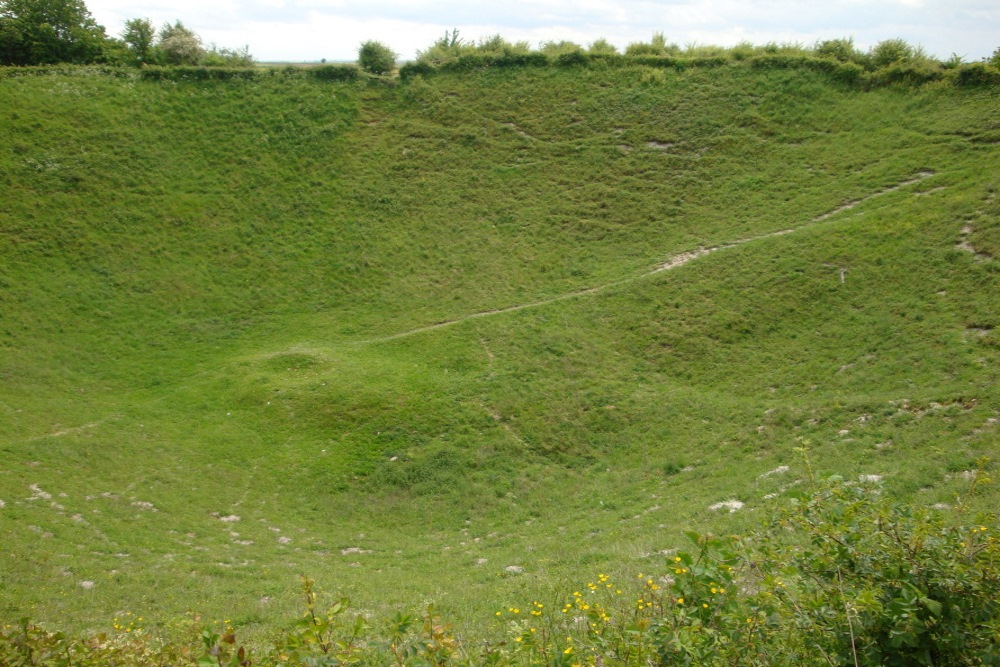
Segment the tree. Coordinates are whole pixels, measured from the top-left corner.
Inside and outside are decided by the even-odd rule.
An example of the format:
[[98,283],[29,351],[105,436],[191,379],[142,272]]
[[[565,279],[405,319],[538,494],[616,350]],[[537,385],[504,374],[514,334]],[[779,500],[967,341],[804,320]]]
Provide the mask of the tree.
[[141,18],[127,20],[122,35],[122,39],[128,46],[137,63],[150,63],[154,58],[154,42],[156,34],[155,28],[149,19]]
[[391,50],[388,46],[376,41],[366,41],[360,46],[358,61],[360,66],[363,70],[372,74],[381,75],[389,74],[395,67],[395,62],[397,54]]
[[168,64],[179,65],[187,65],[196,64],[205,56],[205,50],[202,45],[200,37],[193,31],[184,26],[178,19],[174,24],[165,24],[161,30],[159,36],[158,48],[164,59]]
[[96,23],[82,0],[0,0],[0,64],[11,65],[28,65],[58,63],[89,63],[102,61],[108,41],[104,28]]

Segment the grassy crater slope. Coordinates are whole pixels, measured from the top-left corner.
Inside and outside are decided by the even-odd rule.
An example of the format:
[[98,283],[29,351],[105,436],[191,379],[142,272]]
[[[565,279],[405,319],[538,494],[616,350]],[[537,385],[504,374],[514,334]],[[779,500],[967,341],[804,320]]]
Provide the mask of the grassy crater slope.
[[[53,627],[99,630],[127,610],[164,629],[191,608],[260,636],[294,613],[300,571],[369,612],[430,602],[470,633],[518,595],[572,585],[596,571],[624,573],[654,569],[686,528],[726,531],[751,521],[770,495],[793,493],[804,472],[793,450],[806,445],[822,471],[882,476],[886,491],[925,504],[951,504],[976,458],[998,452],[1000,325],[1000,94],[946,86],[850,91],[814,72],[731,67],[650,76],[641,68],[492,70],[415,79],[395,88],[274,77],[253,81],[182,83],[62,74],[0,80],[0,618],[28,615]],[[738,513],[708,509],[730,499],[746,503]]]

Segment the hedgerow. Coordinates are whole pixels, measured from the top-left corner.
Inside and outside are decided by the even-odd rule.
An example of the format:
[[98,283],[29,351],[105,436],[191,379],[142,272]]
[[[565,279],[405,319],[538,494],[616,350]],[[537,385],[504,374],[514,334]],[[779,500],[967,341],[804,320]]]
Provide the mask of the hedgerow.
[[772,44],[758,46],[745,42],[730,48],[693,45],[683,49],[674,44],[668,44],[662,34],[655,34],[651,43],[633,43],[621,54],[599,39],[599,48],[588,50],[570,43],[547,44],[537,51],[532,51],[523,44],[510,44],[498,36],[475,44],[461,41],[456,32],[448,34],[419,55],[418,59],[400,68],[400,78],[407,79],[419,74],[426,76],[438,71],[469,71],[489,68],[556,65],[563,66],[645,66],[683,70],[689,68],[709,68],[743,64],[762,69],[809,69],[825,73],[839,82],[866,88],[899,84],[917,86],[944,78],[960,85],[995,85],[1000,73],[993,61],[980,63],[938,62],[927,56],[921,48],[896,39],[882,41],[865,54],[857,50],[850,39],[820,41],[811,49],[795,44],[786,45]]

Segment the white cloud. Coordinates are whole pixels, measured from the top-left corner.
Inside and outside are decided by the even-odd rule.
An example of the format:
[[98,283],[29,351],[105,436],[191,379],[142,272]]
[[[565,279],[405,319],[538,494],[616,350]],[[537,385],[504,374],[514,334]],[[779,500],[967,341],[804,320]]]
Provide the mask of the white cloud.
[[857,46],[867,48],[884,39],[901,37],[942,58],[956,52],[973,61],[990,55],[1000,44],[1000,4],[993,0],[586,0],[515,0],[483,2],[472,0],[218,0],[214,2],[187,0],[89,0],[88,6],[95,18],[116,35],[127,18],[146,17],[158,24],[179,19],[209,42],[228,47],[247,46],[259,60],[354,60],[359,43],[370,38],[385,42],[405,58],[413,58],[417,50],[425,48],[448,29],[458,28],[464,37],[474,39],[498,33],[513,41],[569,40],[586,44],[602,36],[622,48],[631,41],[648,40],[653,31],[663,31],[672,42],[731,45],[739,41],[813,43],[819,39],[854,36]]

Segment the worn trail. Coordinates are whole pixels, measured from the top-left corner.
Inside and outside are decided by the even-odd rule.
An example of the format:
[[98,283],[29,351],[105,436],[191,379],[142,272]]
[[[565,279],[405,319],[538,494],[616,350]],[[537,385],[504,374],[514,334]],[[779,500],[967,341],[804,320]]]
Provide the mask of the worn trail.
[[921,172],[915,177],[871,194],[861,199],[851,201],[814,218],[805,224],[793,229],[787,229],[681,253],[671,257],[651,270],[627,278],[537,301],[496,309],[487,310],[393,334],[356,341],[354,345],[366,345],[392,341],[452,326],[472,320],[541,307],[562,301],[600,292],[652,276],[659,273],[677,268],[708,254],[756,241],[789,234],[800,231],[873,199],[919,182],[933,175],[933,172]]
[[[921,172],[914,177],[860,199],[851,201],[818,216],[798,227],[700,248],[672,256],[648,271],[596,286],[537,301],[496,309],[487,310],[393,334],[348,342],[346,346],[357,346],[370,345],[402,339],[460,324],[467,321],[542,307],[559,302],[605,291],[677,268],[709,254],[756,241],[794,233],[803,230],[878,197],[915,184],[935,174],[932,172]],[[110,416],[100,420],[75,427],[62,429],[26,439],[27,442],[63,436],[97,427],[116,416]]]

